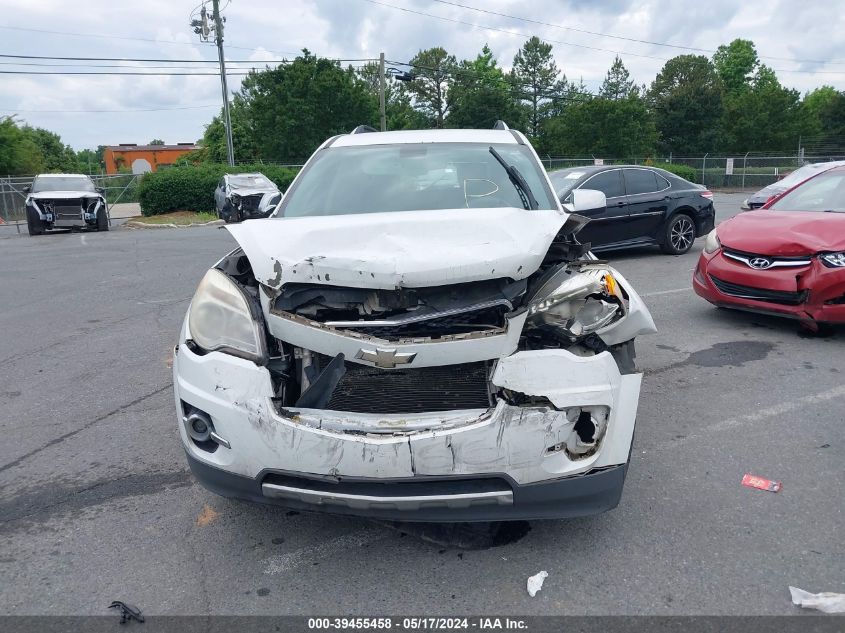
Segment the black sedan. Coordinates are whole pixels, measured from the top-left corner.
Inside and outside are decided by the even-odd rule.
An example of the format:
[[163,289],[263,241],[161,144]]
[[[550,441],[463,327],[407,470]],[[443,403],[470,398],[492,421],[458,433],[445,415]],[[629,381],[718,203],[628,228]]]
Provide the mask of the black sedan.
[[712,192],[660,168],[624,165],[579,167],[554,171],[549,174],[557,195],[564,204],[568,203],[573,190],[578,189],[599,190],[607,197],[607,207],[588,215],[591,221],[578,233],[577,239],[583,243],[589,242],[596,251],[643,245],[658,245],[665,253],[677,255],[689,251],[696,237],[704,236],[714,228],[715,215]]

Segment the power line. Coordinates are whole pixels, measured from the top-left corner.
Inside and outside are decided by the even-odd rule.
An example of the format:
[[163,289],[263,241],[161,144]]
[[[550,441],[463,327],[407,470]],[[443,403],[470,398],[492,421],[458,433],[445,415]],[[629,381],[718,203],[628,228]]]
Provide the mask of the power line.
[[[195,46],[194,42],[182,42],[174,40],[165,40],[125,36],[69,32],[41,29],[35,29],[26,27],[10,26],[0,25],[0,29],[4,29],[58,35],[90,38],[123,40],[187,46]],[[278,51],[231,45],[228,48],[258,52],[262,51],[282,55],[298,55],[302,52]]]
[[[197,72],[128,72],[94,71],[37,71],[15,70],[0,70],[0,74],[44,75],[100,75],[123,76],[195,76],[209,76],[220,77],[219,73]],[[249,72],[227,72],[227,76],[248,76]]]
[[[185,63],[208,64],[217,64],[216,60],[175,59],[161,58],[137,58],[81,57],[57,56],[43,56],[8,54],[0,54],[0,58],[26,59],[41,60],[64,61],[88,61],[137,62],[162,63]],[[226,60],[227,63],[290,63],[292,60],[285,59],[276,60]],[[327,58],[331,61],[344,62],[374,62],[379,60],[376,58]]]
[[[432,0],[438,3],[483,13],[549,27],[603,37],[644,44],[713,54],[715,50],[659,42],[593,31],[575,27],[570,27],[525,17],[515,16],[495,11],[471,6],[448,0]],[[811,60],[759,55],[762,58],[799,63],[817,63],[821,64],[842,63],[841,60]]]
[[[394,5],[378,0],[362,0],[369,3],[413,14],[464,25],[483,30],[499,32],[528,39],[532,36],[523,32],[515,31],[466,21],[432,14],[404,7]],[[597,51],[613,53],[618,56],[631,56],[652,59],[660,61],[669,61],[669,58],[637,53],[627,52],[547,38],[542,38],[547,42]],[[776,72],[807,74],[813,75],[820,74],[841,75],[845,74],[845,70],[841,71],[811,71],[801,70],[771,69]]]
[[1,112],[44,113],[102,113],[155,112],[166,111],[189,110],[201,109],[213,107],[220,107],[219,104],[204,104],[206,105],[175,107],[153,108],[129,109],[82,109],[72,110],[62,109],[58,110],[44,109],[0,109]]

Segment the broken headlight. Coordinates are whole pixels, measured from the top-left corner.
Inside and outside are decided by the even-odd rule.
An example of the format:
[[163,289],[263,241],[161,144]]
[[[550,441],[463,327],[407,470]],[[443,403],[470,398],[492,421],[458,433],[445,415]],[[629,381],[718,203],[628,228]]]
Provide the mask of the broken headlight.
[[606,326],[624,315],[624,301],[618,285],[611,273],[605,267],[595,267],[576,272],[564,269],[555,274],[537,290],[528,305],[528,322],[531,326],[553,328],[562,333],[570,340],[577,340]]
[[202,348],[208,351],[222,351],[230,354],[259,362],[265,357],[264,341],[259,323],[252,315],[248,299],[240,288],[226,275],[215,269],[211,269],[204,276],[191,302],[188,325],[192,339]]

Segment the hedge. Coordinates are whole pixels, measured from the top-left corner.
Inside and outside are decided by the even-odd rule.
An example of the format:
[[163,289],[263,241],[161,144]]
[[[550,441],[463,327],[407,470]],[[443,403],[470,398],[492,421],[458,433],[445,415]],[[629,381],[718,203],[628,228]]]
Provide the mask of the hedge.
[[662,169],[694,183],[698,183],[700,180],[700,171],[687,165],[672,163],[654,163],[654,167]]
[[144,175],[138,187],[138,198],[143,216],[148,216],[183,210],[199,212],[214,212],[214,191],[221,177],[227,173],[261,172],[279,187],[282,191],[286,190],[297,173],[297,169],[264,164],[242,165],[233,167],[223,164],[210,164],[187,166],[175,166]]

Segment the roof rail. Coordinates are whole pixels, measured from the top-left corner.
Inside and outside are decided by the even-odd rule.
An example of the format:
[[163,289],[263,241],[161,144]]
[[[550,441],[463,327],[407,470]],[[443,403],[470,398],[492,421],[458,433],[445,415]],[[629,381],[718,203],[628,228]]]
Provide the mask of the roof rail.
[[368,125],[360,125],[352,130],[351,134],[357,134],[364,133],[377,132],[378,130]]
[[493,129],[498,130],[507,130],[511,129],[508,126],[505,122],[501,120],[497,120],[493,127]]

